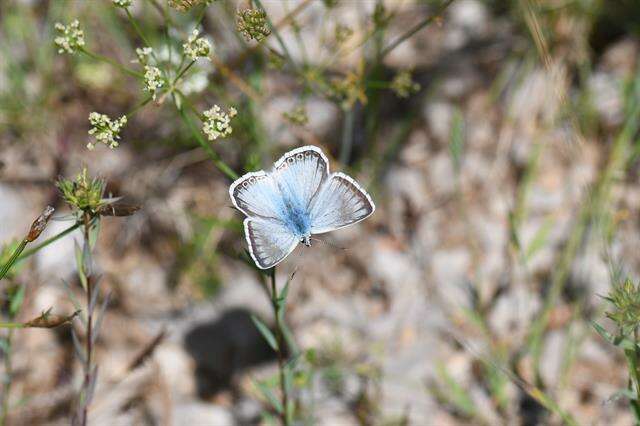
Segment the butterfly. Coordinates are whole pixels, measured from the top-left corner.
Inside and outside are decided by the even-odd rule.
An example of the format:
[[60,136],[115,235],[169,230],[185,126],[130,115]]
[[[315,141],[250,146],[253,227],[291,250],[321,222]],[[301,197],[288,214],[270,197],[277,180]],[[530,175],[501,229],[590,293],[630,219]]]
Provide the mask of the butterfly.
[[251,257],[259,268],[266,269],[273,267],[286,258],[301,241],[307,246],[311,246],[311,235],[329,232],[360,222],[373,214],[375,206],[370,196],[354,179],[340,172],[329,173],[329,162],[322,150],[314,146],[305,146],[287,152],[276,162],[270,172],[260,171],[247,173],[232,183],[229,192],[233,205],[247,216],[244,221],[244,230]]

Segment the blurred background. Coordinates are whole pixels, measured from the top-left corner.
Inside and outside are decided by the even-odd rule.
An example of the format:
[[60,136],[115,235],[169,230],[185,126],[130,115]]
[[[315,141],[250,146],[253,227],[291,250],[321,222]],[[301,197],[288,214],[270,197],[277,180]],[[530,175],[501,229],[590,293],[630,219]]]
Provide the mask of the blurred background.
[[[251,321],[252,314],[272,326],[273,316],[263,276],[244,260],[243,216],[232,208],[228,195],[229,176],[220,170],[222,162],[237,174],[269,167],[286,151],[309,143],[323,148],[333,169],[349,173],[369,190],[378,208],[373,216],[360,224],[324,236],[325,242],[297,248],[276,270],[281,285],[296,271],[288,289],[287,322],[306,360],[295,378],[295,397],[300,424],[354,425],[634,424],[625,352],[599,335],[592,321],[615,333],[615,324],[604,316],[612,307],[603,297],[623,277],[637,278],[640,271],[639,242],[640,2],[633,0],[360,0],[268,0],[256,1],[135,0],[125,9],[108,0],[0,0],[0,246],[4,246],[3,264],[47,203],[57,210],[39,242],[61,233],[77,220],[55,185],[60,176],[73,180],[83,167],[106,182],[106,192],[142,209],[129,217],[103,217],[93,256],[94,272],[101,276],[98,305],[110,295],[95,347],[98,376],[88,424],[211,425],[274,423],[273,411],[257,383],[269,384],[277,370],[276,356]],[[2,330],[4,422],[11,424],[68,424],[83,377],[71,329],[82,330],[81,321],[51,329]],[[71,313],[82,291],[76,270],[76,247],[83,233],[79,228],[32,254],[1,281],[3,321],[26,322],[44,312]],[[156,65],[170,74],[182,68],[182,47],[195,27],[213,45],[208,59],[200,57],[173,86],[165,85],[151,101],[136,48],[153,47]],[[89,151],[90,112],[128,118],[115,149],[99,144]],[[199,114],[215,105],[236,109],[231,135],[211,141],[200,130]],[[58,54],[56,22],[67,25],[78,18],[86,45],[73,54]],[[244,10],[265,11],[261,24],[242,19]],[[16,288],[24,288],[19,312],[12,301]],[[180,114],[188,105],[194,112],[190,121]]]

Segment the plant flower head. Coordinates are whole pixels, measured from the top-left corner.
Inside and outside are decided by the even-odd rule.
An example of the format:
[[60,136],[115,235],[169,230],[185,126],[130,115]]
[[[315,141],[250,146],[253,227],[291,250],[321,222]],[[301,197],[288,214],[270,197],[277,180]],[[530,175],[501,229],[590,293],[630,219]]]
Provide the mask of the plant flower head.
[[210,60],[208,57],[212,51],[212,47],[209,41],[203,37],[199,37],[199,31],[195,28],[192,33],[189,37],[186,43],[183,44],[184,53],[186,57],[193,61],[197,60],[200,57]]
[[131,6],[132,2],[132,0],[113,0],[114,5],[117,7],[119,7],[125,9]]
[[231,119],[237,114],[236,108],[231,107],[226,113],[217,105],[215,105],[211,108],[203,112],[203,131],[207,136],[209,140],[215,140],[221,137],[229,136],[233,130],[230,124]]
[[93,213],[97,212],[104,203],[103,196],[105,187],[105,183],[103,179],[89,177],[88,172],[85,166],[74,180],[70,180],[61,178],[55,183],[60,191],[65,201],[73,208],[80,211],[87,211]]
[[[89,121],[92,127],[88,132],[88,134],[94,136],[97,142],[102,143],[113,149],[119,145],[120,136],[120,132],[127,122],[127,117],[123,116],[118,119],[113,120],[106,115],[95,112],[89,114]],[[95,148],[95,142],[91,141],[87,145],[88,150],[92,150]]]
[[410,95],[419,91],[421,87],[419,83],[414,82],[412,78],[411,72],[405,70],[397,74],[392,81],[390,87],[393,92],[400,98],[406,98],[410,96]]
[[144,70],[145,70],[144,77],[145,90],[152,93],[152,99],[155,100],[156,99],[157,91],[164,86],[164,80],[162,76],[161,70],[155,66],[145,65]]
[[55,45],[58,47],[58,53],[62,54],[67,53],[72,54],[85,45],[84,34],[83,30],[81,30],[79,21],[77,19],[66,25],[59,23],[55,23],[55,28],[59,35],[54,40]]
[[637,328],[640,324],[640,283],[636,285],[630,279],[626,279],[623,283],[617,284],[613,288],[605,298],[613,305],[613,310],[606,312],[606,316],[617,324],[624,334]]

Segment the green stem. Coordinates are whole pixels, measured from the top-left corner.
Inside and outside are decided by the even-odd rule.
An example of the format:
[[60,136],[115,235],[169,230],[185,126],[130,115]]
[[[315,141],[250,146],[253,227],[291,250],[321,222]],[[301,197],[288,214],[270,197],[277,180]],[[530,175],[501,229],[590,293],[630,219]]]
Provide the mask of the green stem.
[[135,113],[149,103],[153,98],[153,96],[148,96],[148,97],[138,104],[130,111],[125,115],[128,119],[132,117]]
[[266,20],[270,27],[273,34],[276,38],[278,43],[281,47],[285,55],[290,63],[294,69],[297,69],[297,66],[290,53],[285,43],[278,30],[269,17],[266,13],[266,9],[263,6],[260,0],[254,0],[255,4],[261,9],[265,12]]
[[117,68],[123,72],[139,79],[144,79],[144,75],[136,71],[130,69],[124,66],[118,62],[112,59],[102,55],[91,52],[83,48],[82,47],[79,51],[93,59],[107,63]]
[[445,0],[440,6],[436,12],[423,20],[411,28],[406,32],[397,38],[386,47],[381,50],[379,59],[381,60],[394,49],[399,45],[408,39],[428,25],[436,19],[452,4],[454,0]]
[[0,329],[9,329],[22,328],[26,328],[27,326],[26,324],[22,323],[0,323]]
[[353,137],[353,132],[355,115],[352,107],[351,109],[346,110],[343,125],[342,139],[342,143],[340,153],[340,162],[346,165],[349,161],[351,156]]
[[58,240],[70,233],[81,226],[81,222],[79,222],[62,231],[58,234],[46,240],[41,243],[30,249],[25,251],[17,260],[22,260],[34,254],[41,249]]
[[27,244],[27,240],[24,239],[12,254],[8,261],[3,265],[0,271],[0,280],[3,279],[8,272],[14,264],[19,258],[20,255],[24,250]]
[[[7,343],[6,352],[4,355],[4,363],[6,380],[5,383],[2,396],[2,411],[0,414],[0,425],[5,426],[7,423],[7,417],[9,409],[9,400],[13,377],[12,348],[13,328],[21,328],[21,324],[13,323],[0,324],[0,328],[10,328],[6,341]],[[8,325],[11,327],[2,327],[2,325]]]
[[[184,108],[178,108],[178,111],[181,117],[186,124],[197,141],[209,156],[214,163],[215,166],[226,176],[232,180],[238,179],[238,175],[228,166],[203,138],[199,131],[188,116]],[[181,95],[183,99],[183,101],[185,96]]]
[[179,73],[175,78],[171,84],[171,87],[174,87],[175,85],[184,74],[197,62],[194,60],[193,60],[181,71]]
[[279,381],[281,396],[282,412],[280,413],[281,421],[284,426],[288,426],[291,424],[290,420],[288,407],[289,403],[289,399],[285,376],[286,361],[286,345],[284,337],[282,316],[280,312],[284,312],[284,308],[280,308],[279,303],[285,303],[285,300],[280,301],[278,295],[276,280],[276,269],[274,266],[271,270],[270,282],[271,284],[271,303],[275,318],[275,326],[277,346],[277,355],[279,374]]

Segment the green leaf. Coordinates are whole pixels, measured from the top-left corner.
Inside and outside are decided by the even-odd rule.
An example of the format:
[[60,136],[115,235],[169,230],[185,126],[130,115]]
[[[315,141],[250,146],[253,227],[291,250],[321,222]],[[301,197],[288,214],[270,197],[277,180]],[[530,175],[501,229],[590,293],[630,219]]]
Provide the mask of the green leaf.
[[276,397],[270,389],[262,382],[256,381],[255,383],[261,393],[269,402],[275,410],[279,413],[283,413],[283,408],[281,403]]
[[456,408],[469,417],[473,417],[476,413],[475,404],[465,388],[458,383],[450,374],[443,363],[439,363],[436,367],[436,373],[440,379],[445,389],[443,390],[442,395],[447,398],[449,403],[453,404]]
[[640,347],[627,337],[621,335],[615,336],[610,333],[597,323],[592,321],[591,323],[594,328],[600,336],[610,343],[625,350],[629,350],[634,351],[640,349]]
[[252,320],[262,335],[267,341],[273,350],[277,352],[278,350],[278,345],[275,337],[271,331],[263,322],[253,315],[250,316]]
[[11,317],[15,317],[22,305],[24,300],[25,290],[25,286],[19,286],[17,290],[11,297],[10,305],[9,310]]

